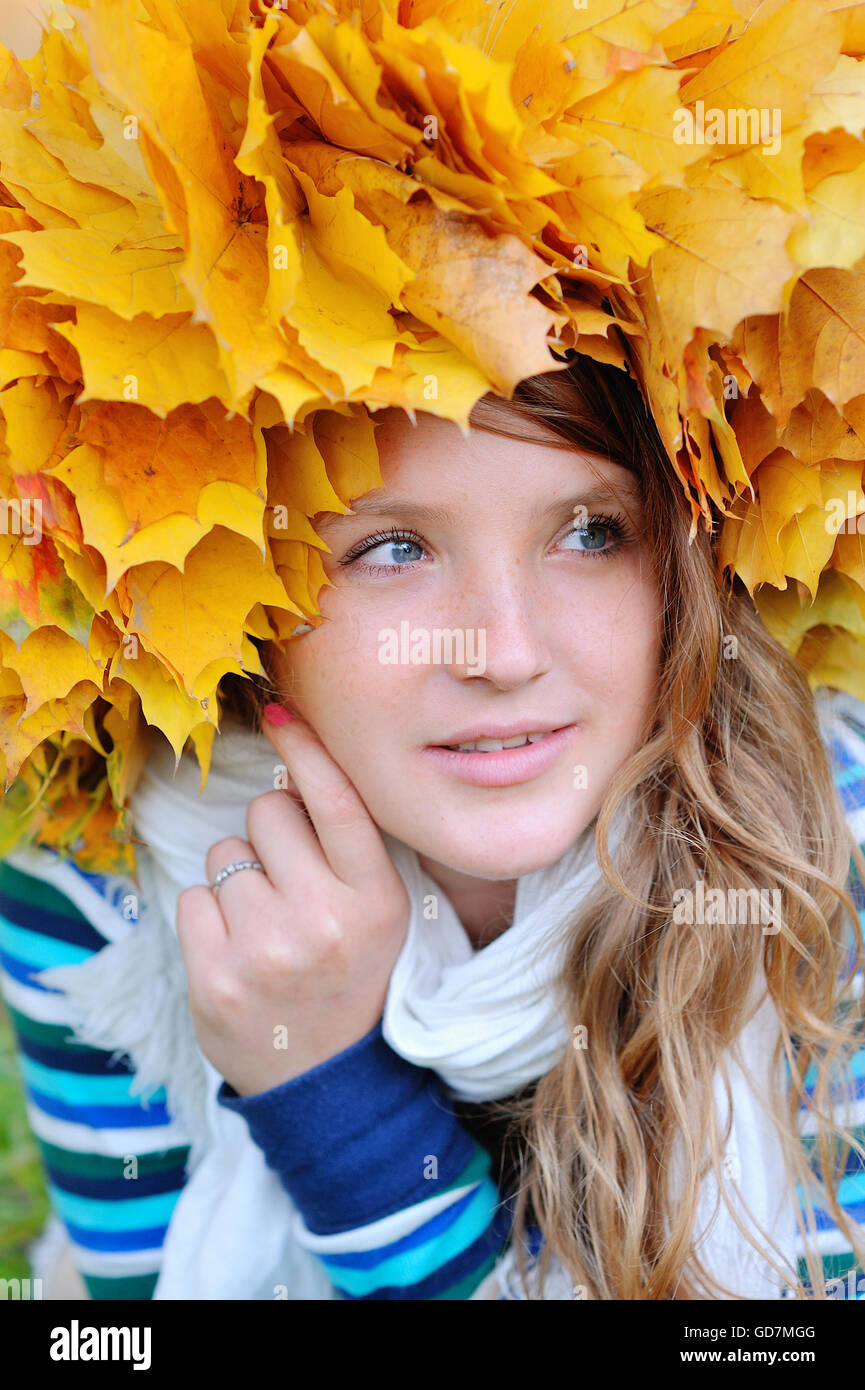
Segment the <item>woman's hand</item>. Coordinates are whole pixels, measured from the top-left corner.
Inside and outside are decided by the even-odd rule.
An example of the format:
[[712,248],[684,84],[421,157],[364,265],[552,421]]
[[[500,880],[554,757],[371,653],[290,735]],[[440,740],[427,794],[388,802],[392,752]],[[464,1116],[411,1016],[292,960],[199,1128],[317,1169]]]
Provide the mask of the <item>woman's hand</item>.
[[201,1051],[241,1096],[268,1090],[329,1059],[364,1036],[381,1019],[392,969],[404,941],[410,913],[406,889],[358,792],[306,723],[293,715],[285,725],[262,724],[307,810],[287,791],[268,792],[251,801],[247,816],[248,841],[231,837],[212,845],[206,860],[210,882],[222,867],[239,860],[258,859],[266,871],[246,870],[230,876],[215,890],[200,884],[186,889],[178,896],[177,931],[187,973],[190,1006]]

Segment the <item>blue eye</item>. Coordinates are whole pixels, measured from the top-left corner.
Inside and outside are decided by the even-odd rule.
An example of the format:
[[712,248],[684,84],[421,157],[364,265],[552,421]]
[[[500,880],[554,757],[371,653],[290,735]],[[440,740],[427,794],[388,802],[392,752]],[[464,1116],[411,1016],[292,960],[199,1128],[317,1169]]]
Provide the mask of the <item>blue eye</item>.
[[[422,540],[415,532],[392,529],[369,536],[352,548],[339,563],[346,566],[364,558],[364,564],[361,568],[366,569],[369,573],[392,574],[416,564],[425,552]],[[367,561],[366,557],[373,557],[380,551],[382,559]]]
[[407,539],[397,540],[390,540],[379,544],[364,552],[367,557],[374,557],[377,551],[384,552],[385,560],[373,563],[385,563],[389,561],[397,567],[415,560],[420,557],[409,552],[416,551],[422,552],[422,547],[415,541]]
[[559,544],[559,548],[575,550],[579,553],[604,555],[613,554],[627,534],[624,518],[608,516],[599,516],[591,518],[582,525],[574,528],[565,535]]
[[[344,567],[363,561],[359,566],[362,572],[384,576],[413,570],[428,554],[422,537],[413,531],[391,528],[373,534],[356,543],[338,563]],[[612,557],[630,535],[624,517],[599,515],[591,517],[579,527],[572,527],[558,544],[558,548],[601,558]]]

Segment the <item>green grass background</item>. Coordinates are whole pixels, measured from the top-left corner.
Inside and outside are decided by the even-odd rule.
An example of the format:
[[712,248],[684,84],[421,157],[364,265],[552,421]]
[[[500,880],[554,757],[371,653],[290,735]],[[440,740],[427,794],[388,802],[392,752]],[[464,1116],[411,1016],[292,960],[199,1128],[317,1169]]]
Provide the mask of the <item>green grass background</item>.
[[4,1004],[0,999],[0,1278],[26,1278],[31,1276],[27,1248],[42,1227],[49,1210],[49,1204],[37,1146],[27,1122],[14,1033]]

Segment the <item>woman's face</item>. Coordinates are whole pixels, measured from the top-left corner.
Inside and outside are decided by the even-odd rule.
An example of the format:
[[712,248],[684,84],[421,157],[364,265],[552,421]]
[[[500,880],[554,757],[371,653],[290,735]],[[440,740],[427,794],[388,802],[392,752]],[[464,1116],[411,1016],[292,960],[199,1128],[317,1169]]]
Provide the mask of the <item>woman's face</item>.
[[[473,428],[467,439],[453,422],[421,413],[416,428],[400,410],[378,413],[376,435],[384,487],[354,502],[352,515],[322,514],[315,527],[332,552],[324,557],[331,585],[319,597],[325,623],[274,653],[275,673],[285,698],[310,724],[357,788],[376,824],[429,860],[484,879],[514,878],[553,863],[594,820],[614,773],[642,742],[659,672],[661,599],[650,559],[637,478],[621,466],[550,444],[518,441]],[[532,741],[499,751],[451,751],[457,744],[525,739]]]

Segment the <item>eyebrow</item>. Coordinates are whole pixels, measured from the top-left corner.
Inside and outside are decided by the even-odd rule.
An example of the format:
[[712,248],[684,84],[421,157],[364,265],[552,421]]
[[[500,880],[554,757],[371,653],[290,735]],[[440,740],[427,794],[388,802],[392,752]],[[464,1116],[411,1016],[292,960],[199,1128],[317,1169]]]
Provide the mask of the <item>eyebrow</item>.
[[[417,520],[451,526],[457,524],[454,514],[445,508],[435,505],[417,503],[404,499],[391,498],[379,492],[364,495],[351,504],[352,512],[341,515],[341,519],[350,520],[352,515],[374,517],[390,517],[406,520]],[[595,505],[606,505],[623,500],[632,503],[641,499],[638,479],[632,475],[617,488],[596,482],[585,492],[574,492],[571,497],[563,497],[543,507],[533,509],[529,520],[542,520],[552,515],[572,510],[576,504],[590,508]]]

